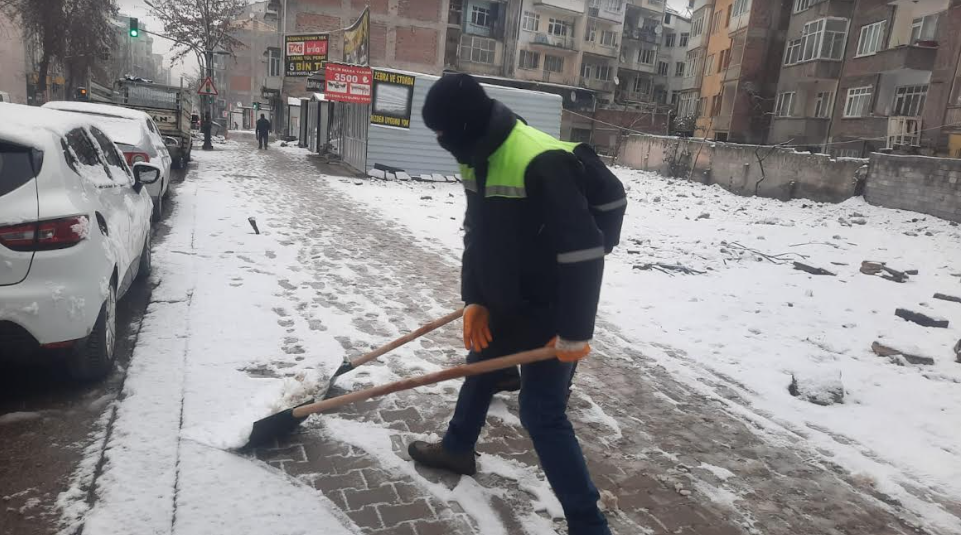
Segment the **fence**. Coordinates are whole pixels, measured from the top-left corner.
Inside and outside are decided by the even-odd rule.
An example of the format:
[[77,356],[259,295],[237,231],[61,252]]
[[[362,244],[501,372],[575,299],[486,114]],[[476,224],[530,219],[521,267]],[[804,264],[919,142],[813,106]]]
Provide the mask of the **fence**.
[[872,204],[893,208],[915,211],[954,221],[961,222],[961,160],[918,156],[907,156],[872,154],[864,194],[867,201]]

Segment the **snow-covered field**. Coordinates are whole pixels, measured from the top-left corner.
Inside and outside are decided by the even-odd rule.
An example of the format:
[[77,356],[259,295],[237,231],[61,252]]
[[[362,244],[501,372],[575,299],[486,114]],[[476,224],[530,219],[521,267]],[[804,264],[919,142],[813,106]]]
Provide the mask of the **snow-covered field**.
[[[934,292],[961,296],[961,228],[930,216],[874,207],[857,198],[838,205],[737,197],[720,189],[621,168],[617,172],[630,189],[630,206],[621,245],[608,259],[600,317],[616,327],[619,335],[644,351],[695,390],[710,393],[769,440],[784,444],[796,444],[837,464],[940,528],[961,531],[958,519],[921,495],[956,504],[961,490],[961,368],[952,349],[961,337],[961,304],[933,299]],[[424,244],[456,263],[460,255],[463,196],[460,185],[372,181],[329,177],[330,183],[416,234]],[[792,374],[810,388],[841,383],[844,403],[822,406],[789,395]],[[919,270],[902,284],[858,272],[863,260],[884,262],[896,270]],[[899,307],[950,320],[948,329],[924,328],[894,316]],[[899,358],[880,357],[871,350],[874,341],[935,360],[931,365],[913,365]],[[837,276],[815,276],[791,268],[795,259],[833,272]],[[693,271],[688,275],[663,266],[682,266]],[[599,337],[616,335],[601,331]]]

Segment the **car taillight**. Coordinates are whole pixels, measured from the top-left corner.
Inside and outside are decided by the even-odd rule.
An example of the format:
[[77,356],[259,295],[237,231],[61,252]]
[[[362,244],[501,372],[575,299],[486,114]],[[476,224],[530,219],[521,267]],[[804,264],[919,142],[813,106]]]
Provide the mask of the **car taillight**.
[[88,237],[89,227],[89,219],[85,215],[66,218],[0,227],[0,244],[12,250],[19,251],[37,251],[61,249],[71,247]]
[[132,165],[136,163],[150,163],[150,158],[148,154],[141,152],[125,152],[124,154],[128,165]]

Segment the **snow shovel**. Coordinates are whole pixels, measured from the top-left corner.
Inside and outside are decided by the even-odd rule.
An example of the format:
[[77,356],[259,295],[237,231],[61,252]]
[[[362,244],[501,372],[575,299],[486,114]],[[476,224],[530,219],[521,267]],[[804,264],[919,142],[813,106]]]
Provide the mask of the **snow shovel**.
[[248,442],[240,451],[257,447],[292,431],[310,415],[322,412],[356,402],[449,380],[492,372],[507,368],[550,359],[556,357],[556,349],[552,347],[545,347],[534,350],[468,364],[459,365],[436,372],[401,380],[317,402],[297,406],[264,418],[254,423]]
[[345,357],[344,361],[341,366],[337,369],[331,378],[324,392],[322,399],[326,399],[334,383],[338,377],[353,370],[357,367],[362,365],[406,344],[455,320],[463,316],[464,309],[461,308],[441,318],[433,321],[373,351],[352,360]]

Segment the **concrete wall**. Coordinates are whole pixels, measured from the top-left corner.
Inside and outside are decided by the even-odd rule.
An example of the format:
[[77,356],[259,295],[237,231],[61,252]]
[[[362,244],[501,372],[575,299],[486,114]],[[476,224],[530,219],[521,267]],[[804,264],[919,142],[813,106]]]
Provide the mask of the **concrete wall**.
[[773,149],[768,146],[740,145],[673,137],[637,135],[630,137],[622,146],[617,163],[639,169],[653,171],[669,176],[693,180],[708,184],[717,184],[734,193],[741,195],[757,195],[785,200],[796,198],[804,198],[824,202],[840,202],[854,195],[856,181],[859,171],[868,161],[859,159],[835,159],[826,155],[794,152],[788,149]]
[[869,170],[864,195],[868,202],[876,205],[919,212],[949,220],[961,222],[961,161],[952,159],[872,154],[870,158]]

